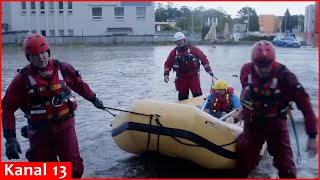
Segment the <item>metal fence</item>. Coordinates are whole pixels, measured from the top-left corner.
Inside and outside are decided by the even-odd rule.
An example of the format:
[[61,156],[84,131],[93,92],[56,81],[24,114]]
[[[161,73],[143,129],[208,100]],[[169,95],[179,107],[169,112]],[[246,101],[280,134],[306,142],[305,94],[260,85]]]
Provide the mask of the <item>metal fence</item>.
[[22,44],[26,36],[28,35],[29,31],[12,31],[10,32],[2,32],[2,44]]
[[[118,35],[116,36],[58,36],[47,36],[47,38],[50,44],[58,45],[85,44],[108,44],[112,45],[123,44],[148,44],[166,42],[173,42],[173,36],[171,35]],[[27,33],[23,34],[2,34],[2,44],[22,44],[24,40],[27,35]],[[196,37],[191,35],[186,37],[189,42],[196,42]]]

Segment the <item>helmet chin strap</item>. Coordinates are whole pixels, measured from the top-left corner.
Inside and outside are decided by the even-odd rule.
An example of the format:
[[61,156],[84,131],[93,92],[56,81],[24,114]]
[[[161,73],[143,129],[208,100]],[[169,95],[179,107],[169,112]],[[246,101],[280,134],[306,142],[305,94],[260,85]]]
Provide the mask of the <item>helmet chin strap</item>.
[[178,49],[182,51],[187,49],[187,46],[185,45],[181,47],[178,46]]
[[[25,54],[26,58],[27,58],[28,62],[30,62],[29,55],[27,54]],[[50,52],[50,49],[48,49],[47,51],[48,53],[49,58],[51,54]]]
[[29,62],[30,62],[29,55],[25,54],[27,55],[25,55],[28,61]]
[[[256,65],[254,65],[255,69],[259,76],[263,77],[266,76],[270,76],[272,72],[272,65],[271,65],[268,67],[259,67]],[[264,68],[270,68],[268,72],[263,72],[261,69]]]
[[186,40],[184,38],[184,42],[183,46],[178,46],[177,42],[176,44],[180,51],[181,50],[185,50],[186,48],[186,44],[187,46]]

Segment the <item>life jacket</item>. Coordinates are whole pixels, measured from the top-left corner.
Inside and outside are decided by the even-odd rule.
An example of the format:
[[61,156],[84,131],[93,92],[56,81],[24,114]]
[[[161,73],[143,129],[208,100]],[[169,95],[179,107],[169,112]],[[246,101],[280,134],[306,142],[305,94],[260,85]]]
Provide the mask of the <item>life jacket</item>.
[[176,71],[178,75],[180,73],[185,73],[191,70],[197,69],[198,71],[200,68],[200,61],[198,57],[197,57],[193,54],[191,54],[190,47],[191,46],[187,45],[187,54],[183,56],[179,55],[178,48],[177,46],[175,49],[176,55],[174,59],[173,58],[173,63],[172,65],[173,71]]
[[210,109],[211,113],[209,114],[213,114],[217,112],[224,112],[228,113],[232,111],[234,107],[233,108],[233,103],[232,96],[234,89],[232,87],[228,87],[227,91],[223,96],[221,95],[217,96],[216,92],[215,94],[215,89],[211,89],[213,95],[214,93],[214,98],[211,103]]
[[284,65],[280,64],[277,70],[273,71],[272,77],[263,84],[261,82],[259,79],[252,76],[253,69],[253,65],[249,68],[250,72],[248,76],[248,85],[245,89],[243,96],[241,99],[241,103],[245,109],[249,112],[249,121],[251,122],[255,119],[264,119],[277,118],[287,113],[289,102],[283,99],[283,95],[279,88],[279,78],[281,74],[285,69]]
[[30,123],[44,121],[49,121],[53,120],[55,121],[69,117],[74,116],[74,112],[77,107],[74,96],[72,95],[71,90],[67,85],[65,80],[66,76],[61,64],[58,60],[53,60],[53,64],[50,60],[46,72],[52,72],[53,74],[51,80],[46,80],[40,77],[42,75],[37,75],[33,73],[30,64],[18,72],[22,73],[25,79],[28,91],[25,103],[25,105],[21,108]]

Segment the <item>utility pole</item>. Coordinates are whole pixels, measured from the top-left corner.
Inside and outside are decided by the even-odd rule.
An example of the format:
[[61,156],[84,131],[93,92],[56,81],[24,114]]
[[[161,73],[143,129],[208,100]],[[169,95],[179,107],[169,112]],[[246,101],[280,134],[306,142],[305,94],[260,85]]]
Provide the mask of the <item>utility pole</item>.
[[248,17],[247,21],[248,19],[247,26],[248,24],[247,30],[247,34],[249,34],[249,26],[250,14],[249,7],[248,9]]
[[202,31],[203,26],[202,21],[203,17],[202,12],[203,11],[199,12],[202,14],[200,14],[201,18],[200,23],[201,21],[201,33]]
[[82,29],[82,44],[84,44],[83,29],[83,26]]
[[300,22],[300,14],[298,17],[298,33],[302,32],[301,31]]
[[249,11],[248,18],[248,35],[249,33],[249,29],[250,25],[249,27],[250,23],[249,24],[250,20],[250,13]]
[[286,14],[285,27],[285,34],[287,30],[287,12]]

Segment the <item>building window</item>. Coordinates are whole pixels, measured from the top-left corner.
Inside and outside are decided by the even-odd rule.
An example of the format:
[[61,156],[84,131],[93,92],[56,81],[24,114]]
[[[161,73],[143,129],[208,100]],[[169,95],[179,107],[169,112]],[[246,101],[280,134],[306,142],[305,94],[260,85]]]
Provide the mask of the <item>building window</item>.
[[49,35],[51,36],[55,36],[55,30],[49,30]]
[[102,18],[102,8],[100,7],[93,7],[92,10],[92,14],[93,20],[101,20]]
[[31,30],[32,35],[33,34],[37,33],[37,30]]
[[54,13],[54,2],[49,2],[49,14],[53,15]]
[[41,35],[46,36],[46,30],[41,30],[40,33],[41,31]]
[[63,2],[59,2],[59,14],[63,14]]
[[59,30],[59,36],[64,36],[64,30]]
[[44,2],[40,2],[40,14],[45,14],[45,3]]
[[114,12],[115,20],[124,20],[124,7],[114,7]]
[[74,36],[74,31],[72,30],[68,30],[68,36]]
[[73,12],[72,2],[68,2],[68,12],[67,10],[68,14],[72,14]]
[[35,15],[36,13],[35,6],[35,2],[30,2],[31,10],[31,15]]
[[137,20],[145,20],[146,16],[146,7],[136,7],[136,16]]
[[26,2],[21,2],[21,13],[22,15],[26,15]]

